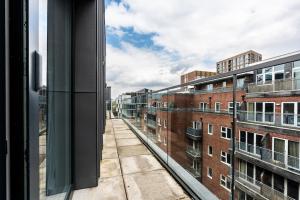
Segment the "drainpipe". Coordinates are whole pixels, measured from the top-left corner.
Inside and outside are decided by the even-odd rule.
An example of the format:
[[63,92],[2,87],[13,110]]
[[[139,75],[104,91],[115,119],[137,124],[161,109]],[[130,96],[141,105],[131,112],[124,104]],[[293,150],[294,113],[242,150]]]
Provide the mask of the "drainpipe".
[[231,186],[231,199],[234,200],[235,192],[235,141],[236,123],[236,119],[237,115],[236,110],[236,91],[237,77],[235,73],[233,76],[233,111],[232,132],[231,145],[232,150],[231,155],[231,175],[232,179]]

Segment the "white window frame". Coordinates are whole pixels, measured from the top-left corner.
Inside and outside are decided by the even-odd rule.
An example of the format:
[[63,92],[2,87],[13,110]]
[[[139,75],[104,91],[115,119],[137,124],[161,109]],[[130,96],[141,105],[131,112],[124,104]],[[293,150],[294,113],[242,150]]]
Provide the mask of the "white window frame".
[[200,121],[192,121],[193,130],[194,129],[196,129],[197,130],[201,128],[201,126]]
[[[284,158],[284,164],[290,168],[294,169],[299,170],[300,166],[299,168],[296,168],[292,166],[288,165],[288,149],[289,141],[293,141],[291,140],[290,140],[282,138],[276,137],[272,137],[272,160],[275,161],[274,158],[274,151],[275,153],[274,149],[275,139],[284,141],[285,143]],[[298,158],[300,161],[300,143],[298,140],[299,145],[299,149],[298,147],[299,150],[298,155],[299,153],[299,158]],[[296,142],[298,141],[294,141],[292,142]]]
[[[207,168],[207,177],[211,179],[213,178],[213,172],[212,168],[208,167]],[[209,172],[209,171],[211,168],[211,176]]]
[[[241,141],[241,132],[245,132],[246,134],[245,148],[246,148],[245,150],[240,148],[239,149],[239,150],[255,155],[260,155],[260,154],[256,152],[258,146],[256,144],[256,139],[257,135],[265,137],[261,134],[255,133],[256,132],[247,131],[239,130],[239,138],[238,140],[240,145]],[[249,132],[254,134],[254,140],[253,149],[254,149],[253,153],[248,151],[247,149],[248,145],[248,134]]]
[[[228,183],[227,177],[222,174],[220,174],[220,186],[227,190],[228,191],[232,190],[231,189],[230,186],[232,185],[230,184],[228,189],[227,185],[227,181]],[[224,185],[221,183],[224,182]],[[224,176],[224,180],[223,178]]]
[[[213,125],[208,123],[208,135],[213,135]],[[210,133],[210,128],[209,128],[211,125],[211,131]]]
[[[231,166],[231,156],[230,153],[228,153],[224,151],[221,150],[220,155],[220,162],[222,162],[222,163],[227,165],[230,166]],[[228,163],[228,161],[227,157],[228,159],[227,155],[230,155],[230,160],[229,161],[230,163]],[[221,158],[224,158],[225,157],[225,162],[221,160],[223,159]],[[225,156],[223,154],[221,153],[225,153]]]
[[[208,149],[207,152],[208,156],[213,157],[213,149],[211,145],[208,145]],[[212,151],[210,154],[210,146]]]
[[[234,109],[232,108],[234,107],[229,105],[234,103],[232,102],[228,102],[228,113],[234,113],[229,110],[232,109]],[[238,111],[238,109],[240,106],[240,102],[236,102],[235,107],[236,107],[236,111]]]
[[[254,120],[249,120],[249,111],[247,111],[247,120],[250,121],[259,122],[271,124],[274,124],[276,119],[274,118],[276,117],[275,114],[275,109],[276,111],[275,104],[276,106],[275,102],[251,102],[247,102],[247,108],[249,108],[249,103],[254,103],[254,110],[253,114],[254,116]],[[265,103],[270,104],[268,103],[273,104],[273,109],[274,107],[273,114],[273,122],[266,121],[265,118],[265,104],[267,104]],[[257,103],[262,103],[263,105],[262,117],[262,121],[257,121],[256,117],[257,111],[256,112],[257,108],[257,104],[256,106]]]
[[144,113],[144,121],[148,120],[147,119],[147,115],[148,114]]
[[208,103],[204,102],[200,102],[199,105],[200,112],[201,111],[206,111],[208,108]]
[[[215,112],[221,112],[221,103],[219,102],[215,102]],[[219,109],[217,111],[217,105],[219,105]]]
[[[229,140],[231,140],[231,137],[229,139],[228,136],[228,129],[231,129],[231,136],[232,136],[232,128],[224,127],[226,126],[221,126],[221,131],[220,129],[221,136],[220,134],[221,138]],[[223,132],[222,128],[225,128],[226,132],[226,136],[227,137],[223,137],[222,134],[223,133],[225,133],[225,132]]]
[[[281,105],[281,124],[285,126],[300,127],[298,126],[297,125],[297,119],[298,121],[297,117],[300,113],[297,113],[298,109],[298,103],[300,102],[282,102]],[[285,124],[283,118],[284,114],[283,109],[283,105],[286,104],[294,104],[294,123],[292,124]]]
[[163,105],[164,108],[167,108],[168,106],[168,102],[164,102]]

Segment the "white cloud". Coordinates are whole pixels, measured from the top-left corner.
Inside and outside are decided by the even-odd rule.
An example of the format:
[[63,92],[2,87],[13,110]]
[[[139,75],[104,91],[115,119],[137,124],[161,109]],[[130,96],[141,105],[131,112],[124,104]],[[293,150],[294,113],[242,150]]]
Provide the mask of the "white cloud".
[[[157,33],[153,39],[155,44],[162,46],[167,50],[171,52],[177,52],[180,57],[179,64],[190,67],[189,71],[196,68],[201,69],[208,69],[215,70],[215,64],[209,65],[204,61],[211,60],[216,61],[246,50],[252,49],[262,53],[264,58],[278,55],[296,50],[299,50],[300,32],[300,0],[253,0],[249,1],[231,0],[214,0],[210,1],[196,0],[124,0],[122,4],[112,3],[107,7],[106,14],[106,24],[117,29],[121,27],[133,27],[136,32],[143,33],[148,33],[152,32]],[[122,50],[109,48],[107,55],[108,60],[112,60],[111,56],[114,56],[115,72],[118,72],[117,66],[123,62],[132,62],[125,64],[139,66],[138,71],[136,68],[130,67],[127,72],[122,72],[124,76],[131,77],[124,73],[132,73],[140,76],[132,77],[139,79],[145,75],[138,74],[138,72],[146,72],[148,76],[152,76],[159,80],[172,77],[175,75],[166,75],[163,77],[154,70],[151,70],[153,63],[159,66],[167,72],[176,66],[174,62],[170,62],[163,56],[159,56],[149,50],[132,49],[132,46],[125,46]],[[109,61],[108,63],[108,72],[113,69]],[[126,56],[133,57],[124,59]]]

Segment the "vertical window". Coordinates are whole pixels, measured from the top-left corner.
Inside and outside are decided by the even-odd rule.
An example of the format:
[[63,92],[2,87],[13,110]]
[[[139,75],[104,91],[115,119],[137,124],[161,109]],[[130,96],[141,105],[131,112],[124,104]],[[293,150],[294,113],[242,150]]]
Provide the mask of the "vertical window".
[[208,145],[208,155],[211,156],[213,155],[213,150],[212,146]]
[[[233,102],[228,102],[228,111],[229,113],[233,113]],[[238,102],[236,102],[236,111],[238,111],[240,107],[240,103]]]
[[221,110],[220,106],[221,108],[220,102],[216,102],[215,105],[215,112],[220,112]]
[[226,81],[223,81],[222,83],[222,87],[225,88],[226,88],[226,83],[227,85]]
[[285,140],[280,139],[276,138],[273,138],[273,146],[274,144],[273,148],[274,152],[273,150],[273,159],[276,161],[278,161],[282,163],[285,163],[284,153],[285,151]]
[[264,80],[265,84],[272,83],[273,77],[273,68],[271,67],[267,68],[265,68],[264,71],[265,74],[263,75],[265,76]]
[[213,89],[213,84],[208,84],[207,87],[207,91],[212,91]]
[[212,124],[208,124],[208,134],[211,135],[213,134],[213,125]]
[[200,111],[206,111],[208,108],[208,104],[204,102],[200,102]]
[[237,88],[244,88],[245,80],[245,78],[239,78],[241,79],[237,79]]
[[220,185],[225,188],[225,189],[230,190],[231,186],[230,182],[231,181],[227,180],[227,177],[221,174],[220,177]]
[[299,142],[292,141],[288,141],[288,165],[296,169],[299,169]]
[[212,179],[213,173],[213,172],[212,168],[208,167],[207,170],[207,176],[211,179]]
[[223,127],[222,125],[221,130],[221,137],[227,139],[231,139],[231,132],[232,134],[231,130],[232,132],[231,128]]
[[282,103],[282,123],[285,125],[300,126],[300,115],[299,117],[300,109],[300,103],[293,102],[291,103]]
[[229,164],[230,166],[231,162],[231,155],[229,153],[221,151],[221,155],[220,158],[221,162],[226,163],[224,164]]

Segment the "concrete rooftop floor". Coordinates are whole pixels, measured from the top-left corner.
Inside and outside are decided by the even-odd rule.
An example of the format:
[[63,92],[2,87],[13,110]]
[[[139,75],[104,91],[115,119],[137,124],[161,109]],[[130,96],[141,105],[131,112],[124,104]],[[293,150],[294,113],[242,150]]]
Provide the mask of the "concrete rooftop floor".
[[104,140],[103,159],[101,162],[101,176],[97,187],[79,190],[74,191],[72,199],[75,200],[186,200],[190,199],[181,187],[165,169],[161,165],[145,146],[141,142],[121,119],[112,119],[107,120],[106,131],[104,135]]

